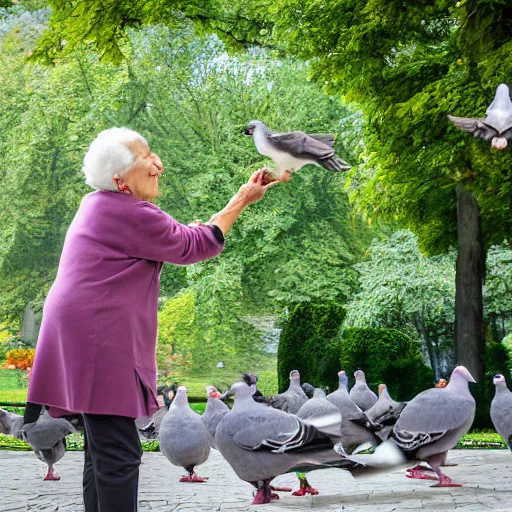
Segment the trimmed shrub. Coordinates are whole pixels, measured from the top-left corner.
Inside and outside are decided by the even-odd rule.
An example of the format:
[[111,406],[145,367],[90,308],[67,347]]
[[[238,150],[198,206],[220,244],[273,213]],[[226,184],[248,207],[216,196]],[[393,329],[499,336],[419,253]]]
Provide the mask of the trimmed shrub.
[[386,384],[392,397],[396,400],[406,401],[410,399],[420,392],[435,385],[433,371],[423,362],[419,345],[398,330],[381,328],[348,328],[343,331],[340,344],[340,369],[345,370],[348,376],[353,379],[354,370],[361,369],[365,372],[368,385],[375,391],[380,383]]
[[301,382],[308,382],[317,387],[322,386],[337,386],[337,377],[339,353],[339,344],[336,339],[341,325],[346,315],[345,307],[334,301],[322,303],[316,303],[310,302],[297,304],[291,307],[289,315],[281,334],[278,350],[278,386],[280,392],[284,391],[289,383],[289,372],[294,369],[298,370],[301,374]]

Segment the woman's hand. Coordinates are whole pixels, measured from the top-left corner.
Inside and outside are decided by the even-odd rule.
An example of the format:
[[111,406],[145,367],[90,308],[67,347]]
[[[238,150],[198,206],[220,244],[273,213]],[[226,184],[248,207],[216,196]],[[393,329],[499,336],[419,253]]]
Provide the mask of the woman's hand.
[[273,181],[269,183],[265,183],[265,179],[267,171],[265,168],[261,168],[253,173],[246,184],[242,185],[239,190],[237,195],[239,195],[246,205],[252,204],[262,199],[267,189],[280,182],[277,181]]

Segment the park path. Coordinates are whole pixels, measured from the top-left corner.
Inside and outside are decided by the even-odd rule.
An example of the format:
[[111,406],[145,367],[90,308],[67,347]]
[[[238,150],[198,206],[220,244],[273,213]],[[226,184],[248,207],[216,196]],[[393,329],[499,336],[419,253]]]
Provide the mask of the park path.
[[[212,450],[211,458],[197,472],[202,476],[209,476],[210,480],[203,484],[189,484],[177,482],[184,470],[172,466],[161,453],[144,453],[140,479],[139,512],[245,512],[249,510],[264,512],[293,512],[310,510],[344,512],[362,511],[371,512],[455,511],[460,512],[512,512],[512,456],[508,450],[456,450],[450,453],[450,461],[460,465],[446,468],[447,472],[454,480],[466,484],[461,488],[430,488],[432,482],[406,479],[403,470],[353,480],[350,474],[337,470],[316,471],[309,474],[309,481],[322,492],[319,496],[300,498],[281,493],[281,499],[266,505],[249,507],[252,497],[252,486],[238,479],[230,467],[216,451]],[[45,466],[30,452],[0,451],[0,512],[83,512],[81,497],[82,452],[68,452],[55,468],[62,478],[59,482],[42,482]]]

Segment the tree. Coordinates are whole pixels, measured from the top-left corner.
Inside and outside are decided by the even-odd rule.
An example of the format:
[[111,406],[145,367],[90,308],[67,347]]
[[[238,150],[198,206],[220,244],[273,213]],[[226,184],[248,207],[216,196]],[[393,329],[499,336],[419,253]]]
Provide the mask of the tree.
[[[0,317],[17,318],[28,301],[41,304],[55,274],[64,234],[82,196],[89,191],[79,170],[87,146],[100,130],[115,125],[127,125],[143,133],[168,168],[161,179],[160,206],[181,222],[207,218],[224,206],[225,202],[264,160],[255,150],[253,140],[242,136],[242,129],[251,118],[260,117],[279,130],[300,127],[313,132],[337,131],[339,151],[350,161],[354,156],[343,151],[347,136],[358,138],[359,118],[308,80],[305,65],[259,50],[230,58],[217,36],[200,41],[188,27],[175,31],[162,27],[131,32],[125,46],[126,60],[118,66],[102,62],[86,47],[55,62],[53,68],[25,61],[33,46],[34,26],[43,28],[46,11],[20,14],[10,9],[5,32],[0,32],[1,60],[11,72],[0,84],[0,127],[5,128],[0,145],[0,170],[3,186],[0,192]],[[357,276],[353,266],[366,243],[367,231],[358,216],[353,215],[344,188],[344,176],[309,167],[284,186],[274,188],[263,201],[247,210],[229,233],[224,254],[214,260],[184,268],[164,265],[162,285],[162,309],[186,296],[194,317],[189,333],[178,339],[190,341],[189,345],[171,342],[174,334],[161,331],[161,359],[180,354],[199,367],[223,358],[238,369],[253,367],[257,358],[265,358],[254,329],[245,319],[247,314],[272,314],[286,301],[307,301],[320,297],[347,299],[357,284]],[[300,93],[306,103],[298,108],[294,100]],[[173,323],[162,313],[162,328]],[[309,107],[317,113],[311,117]]]
[[420,339],[427,354],[436,379],[440,379],[442,370],[449,371],[441,368],[441,360],[447,349],[449,354],[453,350],[455,301],[455,258],[453,253],[427,258],[419,250],[417,237],[408,231],[399,231],[392,234],[388,240],[374,240],[367,252],[367,259],[356,265],[359,275],[360,290],[347,305],[348,314],[344,326],[349,327],[381,327],[397,329],[415,339]]
[[492,153],[485,142],[473,140],[448,125],[446,114],[482,116],[498,83],[507,79],[511,70],[512,8],[506,0],[464,0],[455,4],[442,0],[433,0],[428,3],[398,0],[334,0],[326,3],[313,0],[279,0],[272,3],[218,0],[204,4],[190,4],[149,2],[131,4],[123,0],[112,0],[100,15],[104,3],[96,0],[86,13],[84,0],[53,0],[52,30],[40,41],[39,54],[54,57],[62,51],[61,39],[72,41],[63,51],[68,52],[85,39],[93,40],[104,56],[120,59],[120,47],[126,27],[161,22],[173,25],[183,16],[189,16],[202,30],[213,30],[233,45],[264,44],[278,47],[311,62],[312,76],[333,92],[340,93],[360,107],[364,115],[366,152],[361,167],[353,171],[351,186],[372,217],[379,215],[398,220],[419,235],[422,248],[436,253],[456,244],[458,248],[456,310],[456,351],[459,362],[467,366],[477,379],[484,378],[482,292],[485,246],[501,242],[510,229],[511,152]]

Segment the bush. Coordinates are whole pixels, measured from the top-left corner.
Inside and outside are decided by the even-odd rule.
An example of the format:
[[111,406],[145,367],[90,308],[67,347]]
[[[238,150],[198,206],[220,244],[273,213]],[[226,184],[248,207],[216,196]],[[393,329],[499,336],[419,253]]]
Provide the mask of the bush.
[[322,303],[302,303],[292,306],[287,320],[283,327],[278,348],[278,386],[280,391],[285,390],[289,383],[289,372],[294,369],[300,371],[302,382],[308,382],[317,387],[322,386],[337,386],[337,377],[339,353],[339,346],[336,340],[340,327],[346,315],[345,307],[334,301]]
[[27,349],[20,348],[11,350],[6,354],[7,362],[7,366],[14,366],[18,369],[25,370],[32,367],[34,359],[35,349],[31,348]]
[[409,400],[420,392],[435,385],[433,371],[424,364],[418,344],[396,329],[374,328],[348,328],[343,331],[339,346],[340,352],[340,369],[345,370],[350,378],[356,369],[361,369],[365,372],[368,385],[375,391],[380,383],[386,384],[392,397],[397,400]]

